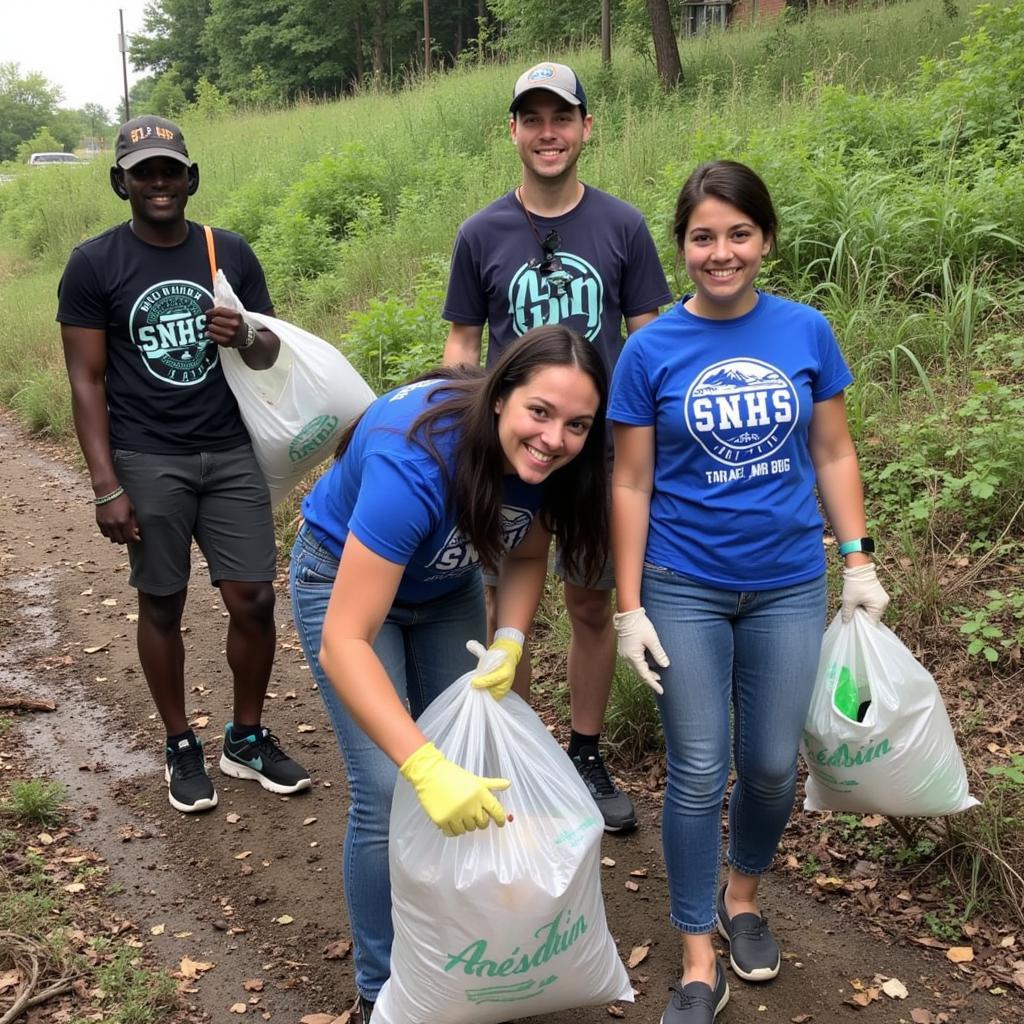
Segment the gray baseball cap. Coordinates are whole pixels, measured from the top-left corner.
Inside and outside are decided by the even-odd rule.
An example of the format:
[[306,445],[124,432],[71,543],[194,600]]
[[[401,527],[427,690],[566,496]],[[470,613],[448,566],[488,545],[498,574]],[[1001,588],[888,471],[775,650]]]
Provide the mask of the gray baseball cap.
[[530,68],[519,76],[515,84],[512,101],[509,110],[514,115],[522,98],[528,92],[539,89],[552,92],[573,105],[581,107],[581,113],[586,117],[587,105],[585,93],[581,83],[573,70],[566,65],[550,62],[543,62]]

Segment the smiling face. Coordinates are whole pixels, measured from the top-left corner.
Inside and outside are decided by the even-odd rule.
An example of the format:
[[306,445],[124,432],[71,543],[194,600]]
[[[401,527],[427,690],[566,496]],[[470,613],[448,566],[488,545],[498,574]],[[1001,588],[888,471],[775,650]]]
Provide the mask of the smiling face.
[[540,484],[553,472],[566,464],[582,450],[600,403],[598,390],[590,376],[575,365],[548,365],[538,370],[524,383],[495,403],[498,437],[504,458],[506,473],[514,473],[526,483]]
[[538,179],[553,180],[575,174],[575,168],[584,144],[590,137],[592,122],[590,114],[583,118],[580,108],[545,90],[532,90],[522,98],[510,123],[510,133],[524,167],[524,184],[528,184],[531,176]]
[[164,236],[170,230],[184,226],[184,213],[188,198],[188,169],[182,162],[166,157],[153,157],[123,171],[123,179],[132,212],[133,229],[141,238],[150,235]]
[[683,253],[686,269],[696,288],[695,294],[686,305],[689,311],[699,316],[714,319],[732,319],[751,311],[757,302],[754,283],[765,255],[770,251],[772,241],[750,217],[734,206],[715,197],[706,197],[694,208],[687,223],[683,240]]

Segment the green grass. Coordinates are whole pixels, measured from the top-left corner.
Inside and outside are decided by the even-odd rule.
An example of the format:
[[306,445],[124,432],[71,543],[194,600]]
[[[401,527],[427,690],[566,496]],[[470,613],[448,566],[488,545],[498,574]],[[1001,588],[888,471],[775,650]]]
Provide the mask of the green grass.
[[2,806],[3,811],[13,818],[19,821],[47,826],[57,823],[63,816],[62,804],[66,796],[66,789],[62,784],[34,779],[25,781],[17,781],[11,784],[9,798]]

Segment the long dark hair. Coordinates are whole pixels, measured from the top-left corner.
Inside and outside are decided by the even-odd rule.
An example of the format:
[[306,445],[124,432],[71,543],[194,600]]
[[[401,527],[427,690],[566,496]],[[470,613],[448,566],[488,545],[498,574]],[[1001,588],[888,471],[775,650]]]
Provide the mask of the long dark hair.
[[778,221],[767,186],[756,172],[744,164],[728,160],[719,160],[700,165],[689,175],[678,196],[672,230],[679,249],[683,248],[688,224],[694,210],[702,200],[709,197],[718,199],[738,209],[755,223],[774,246],[777,234]]
[[[596,350],[577,333],[558,324],[534,328],[509,347],[492,369],[485,373],[473,367],[441,368],[420,375],[411,382],[436,379],[439,386],[431,391],[428,406],[409,427],[406,438],[424,448],[437,462],[445,476],[448,505],[463,536],[474,546],[483,565],[494,572],[503,554],[501,514],[504,485],[504,455],[498,436],[496,403],[530,380],[534,374],[550,366],[576,366],[591,378],[599,396],[598,408],[580,454],[552,473],[544,483],[540,514],[545,527],[557,537],[566,571],[592,581],[599,576],[606,558],[608,542],[606,415],[608,385],[604,366]],[[452,470],[437,448],[437,437],[457,431]],[[339,445],[338,456],[345,452],[356,424],[352,424]]]

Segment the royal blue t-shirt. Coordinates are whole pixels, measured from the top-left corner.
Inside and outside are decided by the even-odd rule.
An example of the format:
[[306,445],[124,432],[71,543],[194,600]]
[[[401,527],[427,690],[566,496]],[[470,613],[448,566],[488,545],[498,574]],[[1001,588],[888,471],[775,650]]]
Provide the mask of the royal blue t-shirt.
[[[448,507],[444,474],[438,463],[422,446],[407,439],[407,430],[424,409],[441,382],[434,380],[404,386],[379,397],[367,408],[346,451],[317,482],[301,506],[305,520],[315,537],[339,558],[349,530],[372,551],[391,562],[406,566],[395,600],[412,604],[438,597],[459,587],[470,573],[480,571],[476,549],[462,536]],[[528,485],[511,473],[505,477],[502,523],[504,549],[516,547],[525,537],[542,502],[542,485]],[[458,436],[453,430],[435,436],[435,445],[452,473]]]
[[821,518],[816,497],[816,478],[807,443],[813,405],[837,395],[853,381],[826,318],[807,306],[761,292],[753,311],[732,320],[698,318],[684,308],[685,299],[629,338],[614,373],[608,418],[619,423],[655,427],[655,465],[646,561],[719,588],[738,590],[775,589],[812,579],[825,571]]

